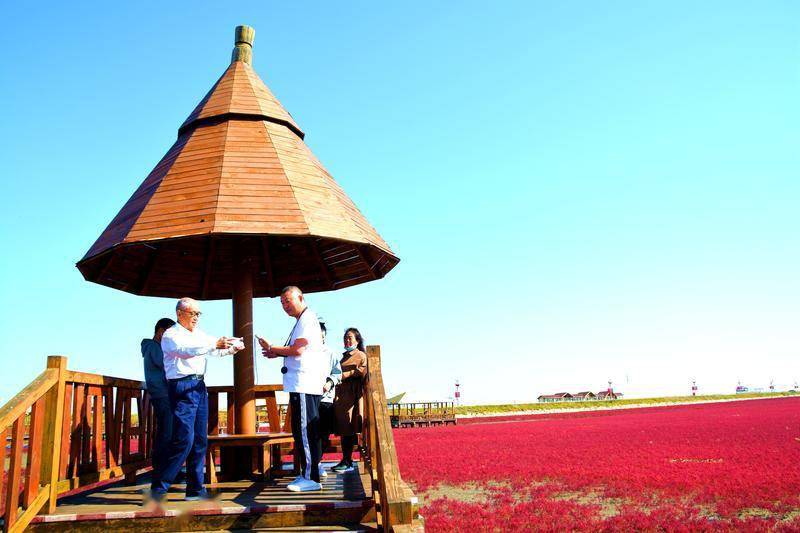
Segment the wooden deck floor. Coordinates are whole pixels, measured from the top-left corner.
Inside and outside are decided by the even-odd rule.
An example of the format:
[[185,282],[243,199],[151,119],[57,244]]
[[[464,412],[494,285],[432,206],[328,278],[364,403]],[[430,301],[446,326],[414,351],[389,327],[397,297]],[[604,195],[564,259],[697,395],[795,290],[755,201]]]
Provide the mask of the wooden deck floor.
[[[362,463],[358,463],[360,471],[341,474],[331,472],[323,481],[322,492],[292,493],[285,488],[292,478],[289,474],[270,483],[242,481],[219,483],[208,488],[218,490],[217,498],[210,502],[183,502],[184,485],[175,485],[161,510],[146,509],[142,505],[142,491],[149,487],[149,475],[142,476],[136,485],[112,484],[84,494],[67,497],[60,500],[55,514],[36,517],[31,525],[32,530],[63,531],[99,531],[104,530],[173,531],[220,530],[332,525],[348,527],[375,521],[369,478],[364,471]],[[359,529],[370,529],[366,526]]]

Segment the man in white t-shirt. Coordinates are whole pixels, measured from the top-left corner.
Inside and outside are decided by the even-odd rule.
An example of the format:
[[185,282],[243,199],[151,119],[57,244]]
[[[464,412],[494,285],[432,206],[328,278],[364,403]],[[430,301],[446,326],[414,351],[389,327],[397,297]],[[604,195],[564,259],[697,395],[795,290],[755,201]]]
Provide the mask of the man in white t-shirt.
[[292,429],[295,449],[300,451],[301,473],[287,488],[292,491],[296,492],[321,491],[319,468],[322,453],[319,426],[319,406],[324,386],[330,370],[329,359],[324,347],[320,325],[316,314],[307,307],[303,294],[298,287],[290,286],[283,289],[281,296],[281,303],[285,312],[297,320],[285,346],[276,346],[259,337],[258,339],[264,356],[270,358],[285,357],[282,370],[284,391],[289,392],[292,418]]

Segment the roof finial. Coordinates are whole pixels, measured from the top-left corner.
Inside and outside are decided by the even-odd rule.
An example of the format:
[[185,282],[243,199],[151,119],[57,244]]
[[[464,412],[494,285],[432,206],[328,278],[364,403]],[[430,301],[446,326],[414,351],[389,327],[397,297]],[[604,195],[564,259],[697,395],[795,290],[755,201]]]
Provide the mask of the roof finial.
[[231,62],[241,61],[252,66],[252,50],[255,34],[255,29],[249,26],[243,25],[241,26],[237,26],[235,30],[235,46],[233,50]]

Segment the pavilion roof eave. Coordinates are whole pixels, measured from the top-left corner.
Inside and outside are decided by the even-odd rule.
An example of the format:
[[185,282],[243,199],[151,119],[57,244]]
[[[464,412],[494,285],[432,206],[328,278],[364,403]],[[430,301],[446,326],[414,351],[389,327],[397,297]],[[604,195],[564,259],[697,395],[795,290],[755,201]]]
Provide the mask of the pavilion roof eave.
[[278,232],[263,233],[228,231],[205,231],[196,233],[189,233],[182,235],[176,235],[165,238],[145,238],[132,241],[122,241],[108,247],[96,253],[89,255],[89,252],[76,263],[77,267],[89,260],[98,258],[121,247],[133,245],[144,245],[144,246],[185,239],[193,239],[206,237],[211,238],[215,237],[222,238],[242,237],[265,238],[273,237],[278,238],[317,238],[349,244],[374,247],[399,262],[399,257],[390,249],[367,240],[357,240],[321,234]]

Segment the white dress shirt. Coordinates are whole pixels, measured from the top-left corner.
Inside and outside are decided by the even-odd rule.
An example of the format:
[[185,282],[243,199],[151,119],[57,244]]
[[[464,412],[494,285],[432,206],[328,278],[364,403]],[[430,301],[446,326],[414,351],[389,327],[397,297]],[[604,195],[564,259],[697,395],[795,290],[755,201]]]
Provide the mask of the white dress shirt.
[[180,323],[176,324],[165,331],[162,337],[161,345],[164,356],[164,368],[167,379],[176,379],[191,375],[204,375],[206,371],[207,357],[212,356],[221,357],[235,353],[232,348],[216,349],[217,338],[207,334],[198,328],[191,331],[183,327]]

